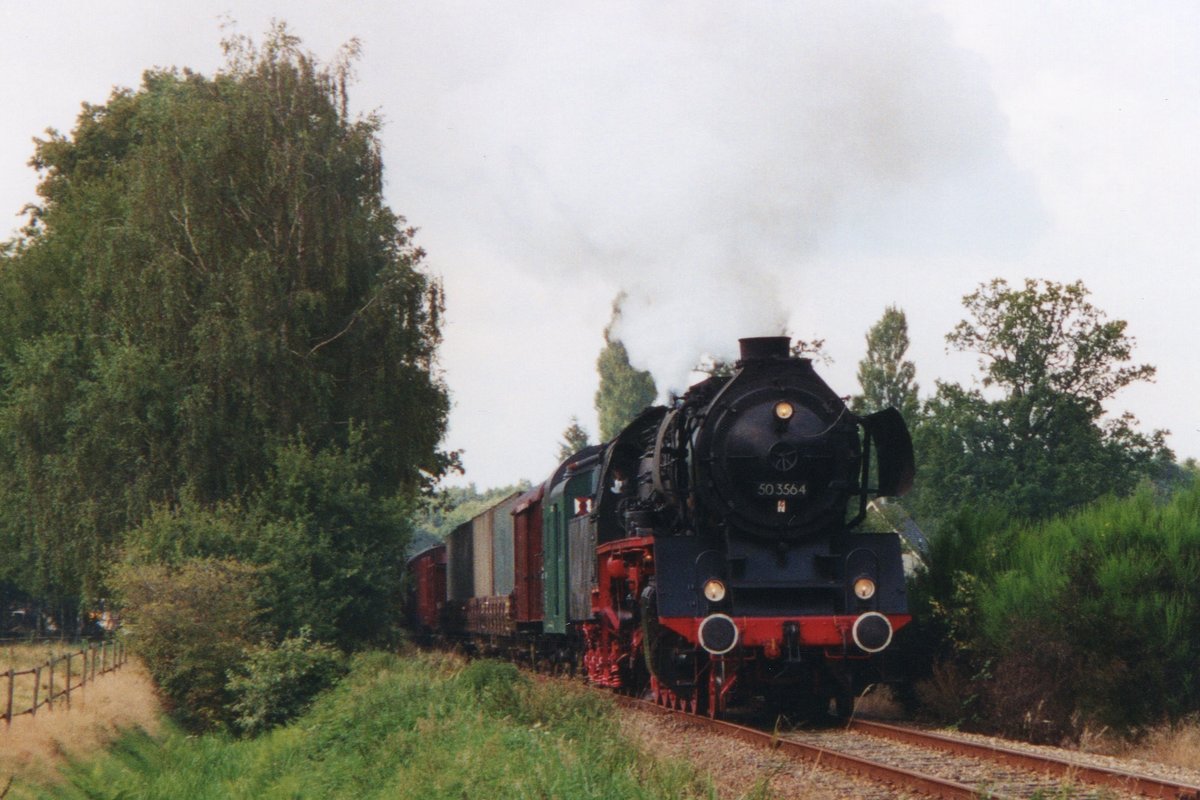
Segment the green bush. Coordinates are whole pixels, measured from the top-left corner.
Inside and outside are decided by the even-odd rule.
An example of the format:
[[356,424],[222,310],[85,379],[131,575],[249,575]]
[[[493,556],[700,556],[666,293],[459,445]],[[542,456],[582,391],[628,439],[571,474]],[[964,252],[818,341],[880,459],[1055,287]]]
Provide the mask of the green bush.
[[336,644],[343,649],[395,645],[403,619],[400,588],[411,531],[411,504],[400,495],[381,496],[372,489],[372,464],[359,428],[351,426],[346,445],[317,449],[299,437],[276,449],[266,479],[246,503],[248,560],[262,566],[270,618],[279,636],[296,635],[302,626],[310,626],[314,640]]
[[246,650],[263,632],[258,620],[256,569],[235,560],[184,559],[178,564],[122,564],[114,571],[113,582],[122,597],[125,622],[133,646],[145,663],[171,712],[184,726],[194,730],[224,728],[232,722],[231,705],[233,697],[227,684],[227,674],[241,663]]
[[1200,582],[1200,482],[1165,499],[1148,487],[1129,499],[1105,499],[1074,513],[1037,524],[1015,525],[991,515],[962,515],[944,524],[933,541],[928,569],[915,581],[912,596],[917,628],[926,634],[920,656],[938,669],[917,691],[955,721],[975,721],[1011,734],[1047,741],[1076,738],[1089,723],[1132,733],[1145,726],[1200,710],[1200,601],[1194,589]]
[[900,697],[910,706],[943,722],[955,724],[979,722],[981,687],[990,677],[990,661],[982,646],[977,599],[1000,566],[1016,532],[1012,521],[999,511],[963,509],[944,519],[930,539],[928,551],[923,554],[923,564],[909,584],[909,602],[915,619],[898,635],[897,646],[908,656],[904,664],[907,682]]
[[304,711],[319,692],[337,681],[345,671],[343,655],[331,646],[313,642],[309,629],[276,645],[270,639],[271,626],[261,620],[261,569],[231,559],[183,558],[176,563],[124,563],[113,572],[113,580],[120,592],[132,646],[145,662],[173,716],[189,730],[235,729],[253,735],[283,722]]
[[371,465],[358,428],[352,425],[346,446],[332,445],[318,449],[299,436],[273,449],[270,467],[259,485],[239,500],[206,505],[187,498],[173,506],[159,506],[141,524],[124,534],[125,561],[178,564],[190,559],[233,559],[257,566],[261,617],[274,637],[296,636],[303,625],[309,627],[311,640],[334,643],[346,651],[371,645],[394,645],[402,622],[400,586],[411,529],[409,504],[399,495],[376,496],[370,485]]
[[276,646],[264,644],[249,650],[242,664],[230,675],[228,687],[235,700],[232,707],[235,726],[247,735],[256,735],[270,728],[284,723],[304,712],[320,692],[336,683],[347,671],[344,655],[332,647],[311,641],[311,631],[302,627],[299,636],[285,639]]
[[[993,707],[1047,722],[1054,734],[1073,734],[1081,721],[1093,721],[1127,730],[1200,709],[1200,600],[1194,591],[1200,582],[1200,487],[1199,483],[1161,503],[1148,488],[1127,500],[1105,500],[1080,512],[1023,530],[1006,562],[979,601],[983,644],[997,656],[998,691]],[[1025,686],[1029,699],[1014,698],[1011,688]]]

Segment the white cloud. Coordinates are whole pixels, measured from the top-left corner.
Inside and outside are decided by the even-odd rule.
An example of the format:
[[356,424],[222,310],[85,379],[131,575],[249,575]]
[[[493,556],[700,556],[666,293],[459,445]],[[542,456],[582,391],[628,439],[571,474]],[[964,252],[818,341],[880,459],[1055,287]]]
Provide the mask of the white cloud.
[[[1189,2],[1107,3],[1084,12],[1074,3],[623,3],[317,2],[286,9],[292,28],[320,55],[355,35],[365,44],[352,101],[383,114],[388,201],[420,229],[418,239],[446,280],[450,305],[443,360],[455,400],[449,446],[467,448],[468,478],[489,485],[548,472],[557,438],[573,413],[593,427],[594,364],[612,299],[621,288],[630,293],[622,330],[633,358],[674,386],[702,351],[733,354],[738,336],[773,332],[783,323],[803,338],[824,338],[837,363],[826,372],[835,390],[851,393],[863,335],[889,302],[907,310],[920,381],[931,390],[935,376],[962,379],[970,372],[970,358],[945,356],[941,337],[961,315],[960,297],[991,277],[1083,278],[1111,316],[1129,319],[1144,358],[1160,365],[1160,384],[1128,393],[1128,405],[1154,425],[1174,427],[1180,454],[1200,455],[1200,432],[1178,413],[1177,399],[1200,393],[1186,340],[1197,290],[1200,65],[1193,39],[1200,13]],[[111,84],[135,85],[143,67],[183,63],[209,73],[219,64],[217,2],[177,7],[131,1],[93,6],[0,7],[0,61],[8,75],[32,75],[3,87],[6,121],[0,133],[0,214],[13,213],[33,195],[29,138],[48,125],[69,128],[81,100],[103,101]],[[239,30],[260,33],[274,8],[259,2],[238,4]]]

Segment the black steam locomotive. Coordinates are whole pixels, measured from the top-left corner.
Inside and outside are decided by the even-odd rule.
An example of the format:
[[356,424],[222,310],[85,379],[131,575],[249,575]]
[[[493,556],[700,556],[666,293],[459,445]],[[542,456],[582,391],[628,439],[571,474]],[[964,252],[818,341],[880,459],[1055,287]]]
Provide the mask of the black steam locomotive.
[[709,377],[668,406],[648,408],[612,441],[571,456],[544,484],[459,528],[444,544],[413,559],[414,582],[425,599],[416,601],[416,624],[427,630],[541,660],[581,662],[589,682],[635,693],[647,693],[662,704],[716,715],[740,701],[760,698],[776,707],[815,712],[835,701],[839,713],[848,713],[854,693],[879,676],[880,660],[897,630],[909,622],[900,544],[897,534],[858,532],[870,495],[900,496],[910,487],[914,472],[911,440],[902,417],[893,408],[860,418],[816,374],[809,359],[791,357],[787,337],[741,339],[742,355],[730,377]]

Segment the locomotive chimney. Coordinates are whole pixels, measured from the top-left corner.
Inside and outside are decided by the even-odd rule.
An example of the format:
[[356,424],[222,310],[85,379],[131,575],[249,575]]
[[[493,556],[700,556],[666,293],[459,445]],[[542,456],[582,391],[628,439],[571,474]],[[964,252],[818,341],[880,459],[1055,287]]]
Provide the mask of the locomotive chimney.
[[757,360],[788,358],[790,353],[790,336],[775,336],[773,337],[756,337],[739,339],[740,351],[740,363]]

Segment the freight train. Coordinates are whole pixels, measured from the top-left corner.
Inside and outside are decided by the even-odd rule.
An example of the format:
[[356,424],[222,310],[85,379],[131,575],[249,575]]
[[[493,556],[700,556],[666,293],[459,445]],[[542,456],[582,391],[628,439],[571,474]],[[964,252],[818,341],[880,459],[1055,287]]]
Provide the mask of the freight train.
[[510,496],[451,533],[445,542],[413,557],[408,564],[412,625],[420,636],[457,642],[473,650],[583,671],[590,683],[651,698],[664,705],[716,716],[741,703],[764,703],[799,714],[849,713],[856,692],[882,678],[894,634],[909,622],[899,536],[861,531],[870,496],[899,496],[910,488],[914,474],[912,441],[901,415],[891,408],[866,416],[855,415],[816,373],[809,359],[791,356],[788,337],[741,339],[741,357],[730,375],[705,379],[666,406],[649,407],[610,442],[586,448],[566,459],[545,482],[522,494]]

